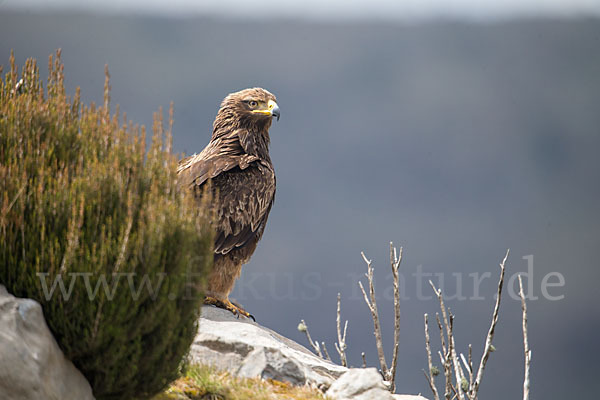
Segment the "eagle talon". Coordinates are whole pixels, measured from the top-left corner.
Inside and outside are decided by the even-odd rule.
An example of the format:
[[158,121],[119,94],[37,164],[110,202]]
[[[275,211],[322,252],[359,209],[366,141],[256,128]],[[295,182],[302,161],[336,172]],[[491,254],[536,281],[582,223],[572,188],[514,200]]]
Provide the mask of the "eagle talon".
[[[251,318],[255,323],[256,321],[255,317],[251,314],[245,311],[242,306],[234,302],[231,302],[231,303],[239,312],[240,313],[247,318]],[[239,314],[238,317],[239,319]]]
[[247,318],[251,318],[256,323],[254,316],[250,314],[246,311],[240,306],[232,302],[227,299],[222,300],[210,296],[206,296],[204,300],[204,304],[213,305],[219,308],[225,309],[229,311],[233,314],[239,319],[240,315],[241,315]]

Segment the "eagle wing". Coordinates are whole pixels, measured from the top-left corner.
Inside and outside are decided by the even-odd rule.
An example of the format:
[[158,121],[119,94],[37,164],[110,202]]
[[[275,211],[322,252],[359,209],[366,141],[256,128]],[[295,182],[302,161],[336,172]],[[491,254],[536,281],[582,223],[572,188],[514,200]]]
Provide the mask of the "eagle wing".
[[255,156],[239,152],[238,149],[224,149],[222,142],[219,146],[209,146],[198,155],[191,156],[180,161],[178,171],[180,184],[195,188],[196,193],[201,197],[202,191],[202,186],[211,178],[216,217],[215,226],[215,239],[214,252],[218,254],[227,254],[233,249],[242,247],[252,242],[256,244],[262,235],[274,198],[276,185],[274,172],[271,165]]
[[237,140],[230,140],[230,138],[223,138],[209,143],[209,144],[201,153],[190,156],[179,161],[177,172],[180,185],[191,187],[203,185],[207,180],[215,177],[222,173],[236,167],[243,169],[247,168],[251,163],[260,159],[257,156],[246,154]]
[[233,249],[243,247],[249,244],[256,244],[262,235],[274,200],[275,190],[275,176],[271,167],[255,161],[247,169],[236,168],[216,176],[212,181],[219,201],[216,205],[217,219],[214,252],[220,254],[227,254]]

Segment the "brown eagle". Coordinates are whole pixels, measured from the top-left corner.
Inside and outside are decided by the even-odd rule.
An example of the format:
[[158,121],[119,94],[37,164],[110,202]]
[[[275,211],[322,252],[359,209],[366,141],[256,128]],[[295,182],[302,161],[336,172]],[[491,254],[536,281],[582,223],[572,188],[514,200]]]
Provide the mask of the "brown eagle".
[[215,216],[214,266],[209,276],[205,303],[228,309],[236,315],[252,316],[239,306],[230,302],[228,298],[241,271],[242,265],[248,262],[263,234],[270,210],[274,201],[276,186],[275,174],[269,154],[269,130],[273,117],[279,119],[280,112],[274,95],[262,88],[251,88],[230,94],[223,100],[214,122],[211,140],[201,152],[181,160],[178,167],[179,184],[189,186],[200,200],[209,181],[212,194],[211,201]]

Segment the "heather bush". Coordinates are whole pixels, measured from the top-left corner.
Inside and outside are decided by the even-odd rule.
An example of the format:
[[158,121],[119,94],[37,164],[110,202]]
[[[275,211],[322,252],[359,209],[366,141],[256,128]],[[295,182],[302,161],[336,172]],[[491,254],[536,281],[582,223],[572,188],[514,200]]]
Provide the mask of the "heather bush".
[[48,325],[65,354],[89,380],[97,399],[150,398],[175,378],[194,336],[202,298],[202,281],[212,260],[212,238],[206,213],[176,183],[176,158],[170,150],[172,118],[167,129],[163,128],[162,113],[155,114],[151,144],[146,144],[144,127],[135,126],[117,111],[111,114],[108,73],[107,71],[103,106],[81,104],[79,88],[72,98],[65,94],[63,67],[59,52],[49,60],[49,76],[44,89],[35,60],[28,60],[20,75],[11,54],[10,68],[0,81],[0,283],[16,296],[32,298],[41,303]]

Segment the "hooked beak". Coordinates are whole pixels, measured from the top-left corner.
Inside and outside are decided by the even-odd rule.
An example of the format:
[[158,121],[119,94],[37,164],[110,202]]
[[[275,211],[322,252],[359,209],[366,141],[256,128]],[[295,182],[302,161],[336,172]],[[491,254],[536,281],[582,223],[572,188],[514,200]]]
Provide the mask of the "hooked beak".
[[278,121],[280,117],[280,110],[276,102],[272,100],[269,100],[267,105],[268,107],[265,111],[264,109],[260,110],[253,110],[252,112],[254,113],[261,114],[273,117],[276,117]]
[[[269,103],[269,108],[271,109],[271,113],[272,117],[276,117],[277,119],[277,121],[279,121],[280,115],[280,110],[277,104],[274,102],[271,103],[271,100]],[[271,108],[271,104],[273,105],[272,110]]]

